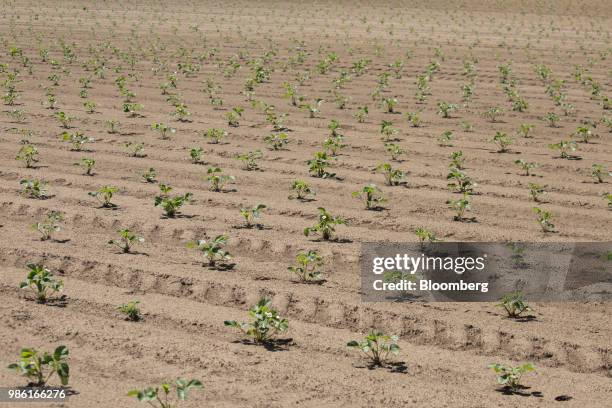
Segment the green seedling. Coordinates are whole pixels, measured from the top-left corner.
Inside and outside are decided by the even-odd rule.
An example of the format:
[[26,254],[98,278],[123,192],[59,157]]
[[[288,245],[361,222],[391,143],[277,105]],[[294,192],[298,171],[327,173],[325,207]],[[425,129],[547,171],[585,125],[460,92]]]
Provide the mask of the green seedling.
[[380,204],[386,202],[386,198],[382,195],[382,190],[374,184],[369,184],[359,191],[352,192],[352,196],[363,200],[365,204],[365,208],[369,210],[372,209],[378,208]]
[[507,314],[511,318],[519,318],[525,312],[533,311],[533,309],[525,302],[522,294],[519,290],[505,295],[500,299],[500,303],[496,305],[499,307],[503,307]]
[[226,183],[234,181],[236,177],[229,175],[223,174],[221,169],[218,167],[210,167],[207,171],[208,176],[207,177],[211,191],[218,192],[222,191],[223,188]]
[[187,243],[187,248],[194,248],[201,251],[208,262],[208,264],[211,268],[215,268],[219,263],[223,264],[223,263],[232,259],[230,253],[224,249],[229,239],[228,235],[217,235],[213,240],[203,240],[191,241]]
[[176,133],[176,129],[164,123],[155,123],[151,125],[151,129],[155,131],[159,132],[161,139],[162,139],[166,140],[170,138],[170,135]]
[[453,218],[454,221],[463,221],[464,219],[465,212],[470,210],[471,208],[470,196],[468,192],[464,192],[462,197],[458,199],[452,200],[448,200],[447,203],[451,209],[452,209],[457,213]]
[[56,118],[62,127],[66,129],[70,128],[70,124],[74,118],[69,116],[64,112],[60,111],[55,114]]
[[201,148],[191,148],[189,151],[190,158],[193,164],[201,164],[203,163],[202,159],[203,149]]
[[471,123],[464,121],[460,123],[460,125],[464,132],[473,132],[474,130],[474,125]]
[[239,107],[235,107],[225,115],[228,121],[228,125],[232,127],[238,127],[239,125],[239,121],[244,111],[244,109]]
[[312,176],[320,178],[333,178],[336,174],[327,172],[327,167],[330,165],[328,156],[326,152],[320,151],[315,153],[315,157],[307,162],[309,167],[309,171]]
[[358,349],[370,360],[374,366],[384,366],[389,358],[389,354],[395,355],[399,355],[400,348],[397,344],[398,336],[394,335],[387,335],[377,330],[371,330],[365,338],[361,341],[354,340],[347,343],[347,347]]
[[259,167],[257,161],[263,157],[263,153],[259,149],[254,151],[250,151],[246,153],[236,154],[236,158],[243,163],[244,170],[250,171],[257,170]]
[[438,110],[438,114],[443,118],[450,118],[453,111],[457,110],[457,105],[453,104],[450,104],[446,102],[442,101],[437,103]]
[[220,143],[221,140],[227,136],[227,132],[225,130],[217,128],[212,128],[207,130],[205,134],[203,134],[204,137],[208,139],[210,144],[216,144]]
[[140,301],[136,300],[121,305],[117,307],[117,310],[124,314],[127,320],[134,321],[139,321],[142,317],[141,312],[139,306]]
[[70,135],[68,132],[63,132],[61,135],[63,140],[71,144],[72,145],[71,150],[74,151],[83,151],[86,143],[92,142],[95,140],[86,136],[81,132],[78,131]]
[[314,190],[304,181],[300,180],[296,180],[292,182],[291,189],[296,193],[291,195],[287,198],[292,199],[297,199],[303,201],[309,200],[309,196],[314,196],[315,194]]
[[113,240],[109,240],[108,244],[116,246],[121,249],[123,253],[130,253],[131,249],[135,244],[144,242],[144,238],[133,233],[128,229],[123,229],[118,231],[119,233],[119,239]]
[[402,170],[397,169],[393,169],[389,163],[383,163],[376,166],[376,170],[384,175],[387,185],[392,186],[399,185],[403,178],[404,178],[405,174]]
[[339,134],[335,134],[337,135],[332,135],[328,137],[324,140],[323,147],[327,153],[328,152],[332,157],[338,156],[337,155],[338,150],[345,146],[342,142],[343,136]]
[[407,154],[406,150],[405,150],[398,145],[394,143],[385,143],[384,145],[386,150],[391,156],[391,160],[394,161],[400,161],[399,158],[401,155],[405,155]]
[[498,146],[498,153],[503,153],[508,151],[508,147],[515,142],[514,141],[514,140],[507,135],[506,133],[502,132],[496,132],[495,136],[490,140]]
[[484,117],[493,123],[498,122],[499,118],[503,115],[504,112],[502,108],[495,106],[490,108],[484,113]]
[[143,106],[141,104],[137,103],[129,102],[125,102],[123,105],[123,112],[128,114],[128,117],[135,117],[140,116],[138,112],[142,110]]
[[92,196],[102,203],[102,207],[107,208],[113,208],[117,206],[111,202],[112,198],[115,193],[119,191],[117,187],[107,185],[102,187],[97,191],[93,192],[89,192],[88,195]]
[[395,113],[395,107],[398,103],[398,99],[396,98],[383,98],[381,101],[381,106],[384,106],[387,113]]
[[465,159],[462,151],[456,151],[451,153],[451,163],[449,164],[449,168],[454,168],[460,170],[462,170]]
[[252,208],[248,208],[244,207],[240,209],[240,214],[245,218],[245,224],[246,228],[251,228],[254,226],[253,221],[261,216],[261,210],[267,207],[263,204],[258,204]]
[[595,136],[593,132],[590,127],[584,126],[579,126],[576,130],[572,135],[572,136],[577,138],[584,143],[589,143],[590,139],[591,139]]
[[412,127],[418,127],[422,126],[422,121],[420,116],[420,112],[408,112],[406,115]]
[[92,171],[95,164],[96,163],[94,159],[88,158],[83,158],[78,162],[73,163],[73,165],[85,167],[85,175],[91,176],[93,175]]
[[530,191],[530,195],[534,202],[539,202],[539,197],[540,195],[545,193],[545,191],[543,187],[535,183],[530,183],[529,182],[528,187]]
[[[134,397],[139,401],[147,402],[152,408],[175,408],[177,405],[168,400],[172,385],[169,382],[161,383],[161,390],[163,394],[160,393],[160,387],[149,387],[142,390],[130,390],[127,395],[131,397]],[[202,388],[202,383],[198,380],[193,379],[189,381],[180,378],[175,381],[174,386],[179,401],[187,400],[188,392],[193,389],[198,389]]]
[[322,256],[316,250],[310,250],[306,252],[299,252],[296,257],[296,265],[288,267],[288,271],[297,275],[302,282],[319,282],[322,278],[322,272],[321,270],[324,264]]
[[29,382],[28,386],[39,387],[45,387],[54,374],[58,376],[62,386],[67,386],[69,381],[69,366],[67,360],[69,352],[66,346],[61,345],[56,348],[52,354],[47,352],[40,352],[33,348],[22,348],[20,352],[20,362],[9,364],[8,369],[16,371],[17,374],[27,378]]
[[92,114],[96,112],[97,104],[91,101],[85,101],[83,105],[87,114]]
[[145,182],[150,183],[155,183],[156,181],[156,176],[157,174],[155,169],[153,168],[149,168],[148,170],[144,171],[141,175],[141,176]]
[[456,168],[450,168],[450,172],[447,176],[447,180],[452,181],[447,184],[447,188],[453,189],[457,192],[462,193],[472,193],[473,189],[478,185],[473,182],[471,178],[462,171]]
[[50,211],[46,216],[44,220],[31,225],[31,228],[37,231],[41,234],[41,241],[45,241],[51,239],[53,233],[61,230],[59,224],[63,219],[63,213],[56,211]]
[[154,206],[160,206],[164,211],[165,216],[169,218],[174,218],[178,214],[181,207],[185,204],[190,202],[192,198],[192,193],[188,192],[182,195],[171,196],[168,194],[172,189],[172,187],[162,184],[160,186],[160,195],[156,196],[154,200]]
[[575,141],[560,141],[559,143],[553,144],[549,144],[549,148],[555,150],[559,150],[560,152],[560,158],[567,159],[571,158],[572,157],[569,153],[569,152],[573,152],[577,150],[577,145]]
[[309,117],[311,118],[315,118],[320,111],[320,107],[323,102],[324,102],[323,99],[317,98],[312,103],[304,105],[304,107],[309,113]]
[[281,317],[276,310],[271,308],[271,300],[267,298],[262,298],[256,305],[250,308],[249,315],[254,320],[250,323],[245,322],[239,323],[234,320],[228,320],[224,321],[224,325],[230,327],[237,328],[245,335],[253,340],[256,344],[264,344],[268,343],[275,338],[278,334],[288,330],[288,320]]
[[335,231],[335,226],[338,225],[347,224],[346,220],[342,218],[332,216],[324,207],[319,207],[318,209],[319,213],[317,225],[305,228],[303,232],[305,236],[309,236],[314,233],[319,233],[322,235],[322,239],[326,241],[331,240]]
[[524,172],[525,177],[526,176],[530,176],[530,170],[538,167],[539,166],[535,163],[531,162],[525,162],[525,161],[521,159],[517,159],[514,163],[518,165]]
[[381,137],[384,142],[387,142],[394,138],[398,133],[399,131],[393,127],[393,122],[384,120],[381,123],[381,125],[380,132],[382,136]]
[[357,119],[358,123],[364,123],[366,120],[368,116],[369,112],[368,106],[361,106],[357,108],[357,114],[356,112],[355,116]]
[[21,189],[21,193],[25,196],[30,198],[39,199],[45,199],[48,197],[45,183],[39,180],[35,179],[24,179],[20,181]]
[[127,152],[130,157],[134,157],[139,158],[146,157],[146,154],[144,152],[144,144],[142,143],[124,142],[123,145]]
[[43,265],[30,263],[27,266],[29,270],[26,279],[20,283],[19,287],[22,289],[29,288],[34,292],[38,303],[46,303],[52,293],[60,291],[63,287],[63,281],[55,278],[48,268]]
[[440,146],[444,147],[448,147],[452,146],[451,142],[453,138],[453,132],[449,130],[447,130],[442,133],[438,139],[439,143]]
[[538,222],[544,232],[554,232],[554,225],[551,221],[553,217],[552,213],[537,207],[532,208],[536,214]]
[[603,193],[602,196],[606,201],[607,199],[608,204],[608,208],[611,209],[612,209],[612,193],[608,193],[610,192],[606,193]]
[[275,133],[269,135],[264,138],[264,142],[268,144],[272,150],[282,150],[289,142],[288,135],[285,133]]
[[558,115],[557,114],[553,112],[550,112],[546,114],[543,119],[548,122],[549,126],[554,128],[558,126],[558,123],[560,119]]
[[26,144],[20,148],[19,152],[15,159],[22,161],[25,163],[26,168],[32,168],[34,163],[38,162],[38,155],[39,153],[36,147],[31,144]]
[[439,241],[436,237],[432,232],[421,227],[418,227],[414,232],[415,234],[419,239],[421,246],[423,249],[425,241],[430,242],[437,242]]
[[498,384],[508,387],[513,392],[515,392],[522,388],[521,379],[524,374],[535,370],[535,368],[530,362],[517,367],[505,366],[499,363],[489,364],[488,367],[494,370],[497,375],[497,380]]
[[603,165],[597,164],[593,164],[591,168],[591,176],[594,178],[596,183],[604,183],[604,176],[612,176],[612,172],[606,172]]
[[522,123],[519,127],[517,133],[524,138],[530,138],[531,131],[536,127],[532,124]]
[[120,122],[116,120],[108,120],[105,122],[107,127],[107,132],[111,134],[115,134],[119,132],[120,124]]

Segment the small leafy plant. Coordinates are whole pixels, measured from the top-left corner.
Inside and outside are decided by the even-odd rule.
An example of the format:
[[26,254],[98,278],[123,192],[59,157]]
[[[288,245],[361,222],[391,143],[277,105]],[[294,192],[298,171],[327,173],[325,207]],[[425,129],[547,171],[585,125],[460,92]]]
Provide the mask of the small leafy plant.
[[465,212],[471,209],[470,195],[468,192],[464,192],[462,198],[452,200],[448,200],[447,203],[450,207],[452,209],[457,213],[453,218],[454,221],[463,221],[464,219]]
[[169,395],[171,391],[171,387],[175,388],[178,400],[181,401],[187,400],[188,392],[193,389],[198,389],[202,388],[202,383],[198,380],[193,379],[189,381],[180,378],[175,381],[173,385],[167,382],[161,384],[162,395],[159,387],[149,387],[142,390],[135,389],[128,392],[127,396],[135,397],[139,401],[147,402],[152,408],[172,408],[177,406],[169,401]]
[[156,176],[157,174],[155,169],[153,168],[149,168],[148,170],[144,171],[141,175],[142,178],[145,182],[150,183],[155,183],[156,181]]
[[130,253],[131,249],[135,244],[144,242],[144,238],[133,233],[128,229],[123,229],[118,231],[119,233],[119,239],[113,240],[109,240],[108,243],[110,245],[114,245],[120,248],[123,253]]
[[52,354],[47,352],[40,352],[33,348],[22,348],[20,352],[20,362],[9,364],[8,369],[16,371],[20,375],[26,377],[29,381],[28,386],[40,387],[44,387],[55,373],[59,378],[62,386],[68,385],[69,379],[69,366],[67,360],[69,352],[66,346],[61,345],[56,348]]
[[243,163],[243,168],[248,171],[257,170],[259,167],[257,161],[263,157],[261,150],[253,150],[255,151],[250,151],[246,153],[238,154],[236,156],[237,159]]
[[79,162],[75,162],[74,165],[77,166],[81,166],[85,168],[85,175],[91,176],[93,175],[92,171],[95,164],[96,163],[94,159],[90,158],[82,158]]
[[132,321],[138,321],[142,319],[142,315],[139,306],[138,306],[140,302],[137,300],[120,305],[116,309],[126,316],[126,319]]
[[533,311],[529,305],[525,302],[521,291],[516,291],[505,295],[500,299],[500,302],[497,306],[504,308],[504,309],[510,318],[519,318],[523,312]]
[[37,302],[40,303],[46,303],[52,293],[60,291],[63,286],[63,281],[56,279],[47,267],[41,264],[35,264],[31,263],[26,265],[29,270],[26,279],[19,284],[21,289],[29,288],[35,293]]
[[20,181],[21,189],[21,193],[26,196],[30,198],[39,199],[45,199],[48,197],[45,183],[39,180],[35,179],[24,179]]
[[386,183],[390,186],[399,185],[405,175],[403,171],[398,169],[394,169],[389,163],[382,163],[377,166],[376,169],[379,172],[383,173]]
[[218,192],[222,191],[223,188],[226,183],[236,180],[234,176],[223,174],[221,169],[218,167],[210,167],[207,171],[208,176],[207,177],[211,191]]
[[352,192],[352,196],[363,200],[365,204],[367,210],[378,208],[380,204],[384,203],[386,200],[382,193],[382,190],[374,184],[369,184],[359,191]]
[[596,183],[604,183],[604,176],[609,175],[607,176],[612,176],[612,172],[610,172],[606,173],[606,172],[603,165],[597,164],[593,164],[591,168],[591,175],[595,180]]
[[538,223],[539,223],[544,233],[545,232],[553,232],[555,227],[551,220],[552,220],[553,216],[551,212],[537,207],[532,208],[536,214]]
[[262,208],[263,209],[267,207],[263,204],[258,204],[252,208],[248,208],[244,207],[240,209],[240,214],[244,217],[245,221],[245,228],[251,228],[255,225],[253,224],[254,220],[260,217]]
[[95,140],[86,136],[81,132],[77,131],[77,132],[71,134],[67,132],[63,132],[61,135],[63,140],[68,142],[72,145],[71,150],[74,151],[83,151],[86,143],[92,142]]
[[224,321],[224,325],[230,327],[237,328],[245,335],[253,340],[256,344],[265,344],[270,342],[274,337],[288,329],[288,320],[281,317],[276,310],[271,308],[271,300],[264,297],[254,306],[250,308],[249,315],[254,321],[247,323],[248,322],[239,323],[234,320],[228,320]]
[[555,144],[549,144],[549,148],[555,150],[559,150],[560,152],[560,158],[566,159],[570,159],[572,156],[568,153],[571,152],[576,151],[577,147],[577,146],[575,141],[567,141],[563,140]]
[[508,147],[513,143],[514,143],[514,140],[507,135],[506,133],[502,132],[496,132],[496,133],[492,140],[490,140],[498,146],[498,153],[503,153],[508,151]]
[[210,240],[200,240],[188,242],[187,247],[190,248],[194,248],[200,250],[208,261],[208,263],[211,268],[215,268],[220,263],[222,264],[232,259],[230,253],[224,249],[229,239],[228,235],[218,235]]
[[185,204],[190,202],[192,198],[192,193],[188,192],[182,195],[170,196],[168,193],[173,189],[170,185],[160,184],[160,194],[154,198],[154,206],[160,206],[164,211],[165,216],[169,218],[174,218],[178,214],[181,207]]
[[529,183],[528,186],[530,193],[531,198],[536,202],[539,202],[539,197],[540,195],[545,193],[545,191],[543,187],[535,183]]
[[32,168],[34,163],[38,162],[38,157],[39,153],[36,147],[28,143],[21,147],[18,154],[15,159],[22,161],[25,163],[26,168]]
[[497,380],[498,384],[506,386],[513,392],[515,392],[522,388],[521,379],[524,374],[535,370],[535,368],[530,362],[516,367],[507,366],[497,363],[488,365],[497,375]]
[[360,350],[371,362],[375,366],[383,366],[386,364],[390,354],[396,355],[399,354],[400,348],[397,344],[398,336],[394,335],[387,335],[380,331],[376,330],[371,330],[365,338],[361,341],[353,340],[347,343],[347,347],[348,347]]
[[316,250],[310,250],[306,252],[299,252],[296,257],[296,265],[288,267],[288,271],[295,274],[304,282],[317,282],[322,280],[322,273],[320,269],[322,268],[324,264],[322,256]]
[[345,219],[339,217],[335,217],[330,214],[325,208],[319,206],[318,210],[319,212],[318,221],[316,225],[312,227],[308,227],[304,229],[304,235],[308,236],[314,233],[319,233],[322,235],[322,239],[326,241],[331,240],[335,231],[335,226],[345,224],[347,223]]
[[530,176],[530,173],[531,169],[537,168],[537,164],[532,162],[525,162],[525,161],[521,159],[517,159],[514,163],[518,165],[524,172],[525,177],[526,176]]
[[46,218],[42,221],[31,225],[31,228],[37,231],[41,234],[41,240],[44,241],[51,239],[54,232],[60,231],[59,223],[63,220],[63,213],[56,211],[50,211],[46,216]]
[[113,208],[117,206],[111,202],[114,193],[118,192],[118,188],[113,186],[106,185],[102,187],[97,191],[93,192],[89,192],[88,195],[92,196],[102,203],[102,208]]
[[329,173],[326,168],[330,165],[328,156],[326,152],[320,151],[315,153],[315,157],[307,162],[311,175],[315,177],[322,178],[332,178],[336,175],[333,173]]
[[203,136],[208,139],[210,144],[216,144],[220,143],[221,140],[227,136],[227,132],[225,130],[217,128],[211,128],[206,131]]
[[290,199],[297,199],[303,201],[309,200],[309,196],[314,196],[315,194],[314,190],[310,186],[309,184],[304,181],[300,180],[296,180],[292,182],[291,188],[295,194],[288,197]]

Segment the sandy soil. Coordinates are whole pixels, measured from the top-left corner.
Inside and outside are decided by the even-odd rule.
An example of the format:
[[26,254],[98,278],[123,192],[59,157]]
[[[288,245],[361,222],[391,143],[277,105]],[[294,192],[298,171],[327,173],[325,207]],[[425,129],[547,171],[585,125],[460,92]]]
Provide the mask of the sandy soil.
[[[575,64],[581,64],[610,96],[610,38],[612,3],[597,1],[511,1],[493,7],[469,0],[447,8],[446,2],[269,2],[155,2],[29,1],[5,3],[0,18],[1,64],[20,71],[15,106],[4,105],[0,121],[0,364],[9,365],[24,345],[50,349],[61,343],[69,346],[73,395],[65,407],[143,407],[126,392],[179,377],[201,379],[205,389],[191,393],[184,407],[511,407],[524,406],[609,407],[612,396],[612,328],[610,303],[534,304],[536,319],[526,322],[508,320],[490,303],[361,303],[359,291],[359,248],[366,241],[415,241],[414,229],[423,226],[445,241],[611,241],[612,214],[601,194],[610,191],[610,179],[595,184],[589,173],[594,162],[612,169],[610,130],[600,123],[590,143],[578,143],[578,160],[563,160],[547,146],[569,138],[583,120],[612,116],[573,75]],[[246,319],[248,308],[262,296],[269,296],[280,313],[289,319],[288,346],[274,351],[241,342],[240,335],[222,324],[225,319]],[[256,87],[253,97],[285,113],[290,143],[282,152],[269,150],[262,139],[272,132],[263,112],[244,98],[243,85],[252,74],[248,59],[262,57],[272,47],[275,52],[265,66],[273,70],[270,80]],[[344,345],[374,327],[400,336],[402,371],[367,368],[365,360]],[[466,157],[465,171],[478,184],[469,214],[477,222],[456,222],[445,201],[460,196],[447,189],[449,155],[461,149]],[[43,263],[64,280],[64,302],[41,306],[18,286],[30,262]],[[338,179],[310,178],[306,163],[321,146],[331,119],[340,121],[346,144],[332,165]],[[406,185],[390,187],[374,168],[389,159],[379,134],[381,120],[391,120],[399,131],[397,143],[409,152],[404,161],[391,163],[407,172]],[[224,272],[204,266],[201,254],[185,247],[188,241],[227,233],[235,268]],[[487,364],[494,362],[517,364],[533,361],[538,370],[524,378],[527,396],[502,394]],[[299,250],[318,249],[326,261],[324,285],[299,284],[287,271]],[[200,71],[189,76],[179,72],[176,90],[191,113],[190,122],[177,122],[160,86],[185,58],[200,64]],[[303,236],[302,229],[313,225],[320,206],[349,221],[338,229],[339,242],[325,242]],[[161,182],[172,185],[176,193],[193,192],[194,199],[176,219],[165,218],[153,202]],[[282,84],[311,69],[311,79],[297,89],[307,100],[326,99],[316,119],[287,102]],[[554,78],[566,80],[567,101],[576,107],[573,115],[565,116],[548,95],[533,66],[546,63]],[[397,114],[386,114],[371,98],[379,77],[398,58],[405,62],[402,78],[391,77],[383,96],[398,98]],[[333,81],[362,57],[373,60],[364,74],[346,82],[340,92],[350,98],[345,110],[338,108],[329,92]],[[498,65],[510,61],[519,92],[529,104],[527,112],[514,112],[500,84]],[[543,233],[534,215],[527,185],[531,182],[542,184],[547,192],[539,206],[554,213],[555,233]],[[72,152],[54,115],[59,109],[74,117],[69,132],[79,131],[95,139],[86,152]],[[373,181],[389,198],[384,211],[367,211],[350,193]],[[54,240],[43,241],[27,226],[41,220],[49,210],[61,210],[66,218]],[[106,242],[126,227],[146,238],[133,254],[122,254]],[[434,58],[440,62],[426,103],[415,102],[416,78]],[[463,61],[472,56],[476,59],[475,95],[468,107],[462,107]],[[127,118],[115,80],[121,74],[143,108],[139,117]],[[237,177],[224,193],[210,192],[204,176],[211,165]],[[20,195],[20,179],[37,178],[48,183],[50,198],[41,201]],[[239,208],[263,203],[262,229],[243,229]],[[292,180],[304,179],[317,191],[314,202],[288,200]],[[104,209],[87,193],[105,185],[117,186],[116,209]],[[14,159],[25,137],[39,149],[40,160],[33,169]],[[116,306],[138,298],[145,318],[139,322],[124,321]],[[234,155],[261,148],[260,170],[246,172]],[[213,107],[202,90],[206,77],[219,84],[223,107]],[[508,153],[498,153],[490,139],[499,130],[516,139]],[[229,130],[222,144],[208,144],[199,134],[212,126]],[[42,107],[51,74],[59,75],[59,86],[53,86],[58,110]],[[327,74],[316,73],[315,65],[331,51],[340,57]],[[446,120],[437,115],[436,103],[443,100],[462,106]],[[96,57],[107,62],[103,79],[82,65]],[[163,121],[178,130],[166,141],[149,127]],[[225,116],[232,107],[244,107],[239,127],[228,127]],[[124,142],[144,143],[146,158],[128,157]],[[494,124],[482,116],[490,106],[502,106],[506,113]],[[2,368],[1,386],[23,385],[23,379]],[[86,156],[96,159],[93,177],[73,163]],[[411,127],[404,113],[422,109],[423,126]],[[518,158],[540,165],[525,177],[514,162]],[[286,66],[302,40],[307,61]],[[19,46],[32,63],[32,73],[8,49]],[[520,123],[534,123],[533,138],[515,136]],[[440,146],[437,137],[447,129],[455,132],[451,147]],[[190,163],[188,150],[202,146],[204,164]],[[73,49],[77,59],[66,63],[59,43],[62,39]],[[140,172],[155,167],[159,183],[143,183]],[[233,77],[222,76],[232,55],[241,67]],[[79,97],[81,76],[92,78],[87,99]],[[560,115],[559,127],[549,127],[542,118],[550,111]],[[368,105],[370,114],[364,124],[356,120],[357,107]],[[105,121],[119,120],[120,133],[107,133]],[[15,108],[26,112],[23,124],[9,114]],[[96,102],[96,113],[85,113],[84,100]],[[39,48],[49,48],[48,62],[42,62]],[[475,128],[467,133],[460,124],[467,121]],[[555,400],[560,394],[573,397],[564,403]],[[137,61],[130,69],[129,54]]]

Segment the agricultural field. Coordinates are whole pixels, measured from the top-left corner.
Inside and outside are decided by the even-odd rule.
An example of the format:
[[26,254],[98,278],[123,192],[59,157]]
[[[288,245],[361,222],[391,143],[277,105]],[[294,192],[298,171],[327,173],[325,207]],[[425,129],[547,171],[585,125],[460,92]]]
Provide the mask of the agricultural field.
[[[560,303],[529,302],[531,319],[511,318],[495,303],[362,302],[359,271],[360,249],[363,242],[473,241],[492,242],[604,242],[612,240],[612,2],[589,0],[429,1],[158,1],[3,1],[0,17],[0,326],[0,388],[42,384],[32,365],[31,347],[44,354],[49,386],[70,385],[68,402],[14,405],[44,407],[217,407],[609,407],[612,400],[612,303],[603,301]],[[155,389],[168,381],[172,405],[155,399]],[[361,342],[374,329],[381,350],[364,348]]]

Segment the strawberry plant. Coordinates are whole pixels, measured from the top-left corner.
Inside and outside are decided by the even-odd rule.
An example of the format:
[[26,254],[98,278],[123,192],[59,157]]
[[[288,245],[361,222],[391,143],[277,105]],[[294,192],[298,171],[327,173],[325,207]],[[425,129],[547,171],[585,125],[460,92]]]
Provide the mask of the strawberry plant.
[[310,250],[306,252],[299,252],[296,257],[296,265],[288,267],[288,271],[297,275],[302,282],[320,282],[322,279],[322,274],[321,270],[324,264],[322,256],[316,250]]
[[78,162],[73,163],[73,165],[85,167],[85,175],[92,176],[94,176],[93,175],[92,171],[95,164],[95,160],[90,158],[83,158]]
[[339,217],[335,217],[330,214],[325,208],[319,206],[318,211],[319,211],[318,222],[313,227],[309,227],[305,228],[303,232],[306,237],[314,233],[319,233],[322,235],[322,239],[326,241],[331,240],[335,231],[335,226],[345,224],[347,223],[345,219]]
[[524,374],[535,370],[535,368],[530,362],[517,367],[505,366],[499,363],[495,363],[488,366],[497,374],[497,382],[501,385],[508,387],[512,392],[516,392],[523,387],[521,384],[521,379]]
[[241,153],[236,155],[236,158],[243,163],[244,170],[251,171],[259,169],[257,161],[263,157],[263,155],[260,149],[254,151],[250,151],[246,153]]
[[531,162],[525,162],[525,161],[521,159],[517,159],[514,163],[518,165],[524,172],[525,177],[526,176],[530,176],[530,170],[536,168],[538,164]]
[[256,344],[266,344],[273,340],[278,334],[288,330],[288,320],[281,317],[276,310],[271,308],[271,300],[267,298],[261,298],[257,304],[249,309],[249,316],[254,320],[250,323],[245,322],[239,323],[234,320],[228,320],[224,321],[224,325],[230,327],[237,328],[245,335],[253,340]]
[[208,176],[207,177],[211,191],[218,192],[222,191],[223,188],[226,183],[236,180],[234,176],[223,174],[221,169],[218,167],[210,167],[207,171]]
[[191,148],[189,151],[189,155],[192,162],[192,163],[197,164],[203,164],[202,156],[203,152],[203,148]]
[[391,186],[399,185],[403,178],[404,178],[405,174],[402,170],[392,168],[392,166],[388,163],[383,163],[376,166],[376,170],[384,175],[386,183]]
[[508,148],[513,142],[514,144],[514,140],[507,135],[506,133],[498,131],[492,139],[491,141],[497,145],[498,147],[498,153],[503,153],[508,151]]
[[135,398],[139,401],[147,402],[152,408],[175,408],[177,405],[169,401],[169,395],[171,391],[171,387],[174,387],[178,401],[186,401],[189,390],[202,388],[202,383],[198,380],[193,379],[189,381],[179,378],[172,384],[165,382],[161,384],[161,388],[162,394],[159,387],[148,387],[142,390],[130,390],[127,395]]
[[591,168],[591,175],[595,180],[596,183],[604,183],[604,179],[603,179],[605,175],[612,176],[612,172],[611,172],[606,173],[605,169],[604,171],[604,166],[599,164],[593,164]]
[[56,211],[50,211],[46,216],[44,220],[31,225],[31,228],[37,231],[41,234],[41,240],[44,241],[51,239],[54,232],[60,231],[59,223],[63,220],[63,213]]
[[253,221],[260,217],[262,208],[263,209],[267,207],[263,204],[258,204],[252,208],[248,208],[244,207],[240,209],[240,214],[244,217],[245,221],[245,228],[251,228],[254,226]]
[[26,196],[30,198],[39,199],[45,199],[48,197],[45,183],[39,180],[35,179],[24,179],[20,181],[21,189],[22,187],[21,193]]
[[68,132],[63,132],[61,135],[63,140],[71,144],[72,145],[71,150],[74,151],[83,151],[86,143],[92,142],[95,140],[86,136],[81,132],[78,131],[70,135]]
[[500,299],[500,303],[496,306],[504,308],[504,309],[510,318],[519,318],[523,312],[533,311],[529,305],[525,302],[521,291],[517,291],[505,295]]
[[391,160],[394,161],[400,161],[402,160],[398,160],[399,156],[407,154],[406,150],[405,150],[398,145],[394,143],[385,143],[384,145],[386,150],[391,156]]
[[329,159],[327,153],[322,151],[320,151],[315,153],[315,157],[307,162],[309,167],[309,171],[312,176],[320,178],[333,178],[336,174],[327,172],[327,168],[329,165]]
[[52,293],[60,291],[63,286],[63,281],[55,278],[48,268],[43,265],[30,263],[27,266],[29,270],[25,280],[20,283],[19,287],[22,289],[29,288],[35,293],[37,302],[40,303],[46,303]]
[[22,146],[18,154],[15,159],[22,161],[25,163],[26,168],[32,168],[34,163],[38,162],[38,151],[36,147],[30,144],[25,144],[27,145]]
[[358,349],[369,359],[374,366],[384,366],[389,358],[389,354],[398,355],[401,348],[397,344],[398,336],[394,335],[387,335],[377,330],[371,330],[365,338],[361,341],[353,340],[347,343],[347,347]]
[[274,133],[269,135],[264,138],[264,142],[268,144],[272,150],[281,150],[290,142],[286,133]]
[[161,139],[162,139],[166,140],[170,138],[170,134],[172,134],[176,133],[176,129],[164,123],[155,123],[151,125],[151,129],[158,132],[160,135]]
[[291,195],[287,198],[292,199],[297,199],[303,201],[309,200],[309,196],[314,196],[315,194],[314,190],[305,182],[301,180],[296,180],[292,182],[291,188],[295,193],[295,195]]
[[214,144],[218,144],[223,138],[227,136],[227,132],[225,130],[217,128],[209,128],[203,136],[209,139],[209,143]]
[[554,144],[549,144],[549,148],[555,150],[559,150],[560,152],[560,158],[569,159],[573,157],[568,153],[571,152],[576,151],[577,147],[576,142],[572,141],[565,141],[563,140],[558,143]]
[[44,387],[55,374],[59,378],[62,386],[68,385],[69,379],[69,366],[67,360],[69,352],[66,346],[61,345],[56,348],[52,354],[47,352],[40,352],[33,348],[22,348],[20,352],[20,361],[9,365],[8,369],[13,370],[18,374],[28,379],[28,386],[39,387]]
[[359,191],[352,192],[352,196],[363,200],[365,204],[365,207],[367,210],[379,208],[379,205],[385,202],[386,198],[384,197],[380,188],[373,184],[369,184]]
[[192,198],[192,193],[188,192],[182,195],[171,196],[168,194],[173,188],[167,185],[161,184],[160,187],[160,195],[156,196],[154,200],[154,206],[160,206],[164,211],[165,216],[169,218],[174,218],[178,214],[181,207],[185,204],[190,202]]
[[454,221],[463,221],[465,212],[471,209],[470,196],[468,192],[464,192],[461,198],[452,200],[448,200],[447,203],[450,207],[452,209],[457,213],[453,218]]
[[229,239],[228,235],[217,235],[216,237],[210,240],[200,240],[188,242],[187,247],[190,248],[194,248],[201,251],[204,256],[207,260],[210,267],[215,269],[219,263],[223,264],[225,262],[232,259],[230,253],[224,249]]
[[540,195],[545,193],[545,191],[543,187],[535,183],[529,183],[528,186],[530,191],[530,195],[534,202],[539,202],[539,197]]
[[112,196],[113,198],[114,193],[118,192],[118,188],[113,186],[106,185],[102,187],[98,190],[94,192],[89,192],[88,195],[92,196],[102,203],[102,208],[113,208],[117,206],[111,202]]
[[113,240],[109,240],[108,243],[110,245],[114,245],[120,248],[123,253],[130,253],[132,246],[136,244],[136,243],[140,243],[144,242],[144,238],[133,233],[128,229],[123,229],[118,231],[119,233],[119,239]]
[[126,316],[126,319],[132,321],[139,321],[142,317],[141,312],[139,306],[139,301],[135,300],[121,305],[116,309]]
[[450,104],[446,102],[442,101],[437,103],[438,110],[438,114],[443,118],[450,118],[453,111],[457,110],[457,105],[453,104]]
[[552,213],[537,207],[532,208],[536,214],[538,222],[544,232],[554,232],[554,225],[551,221],[553,217]]

